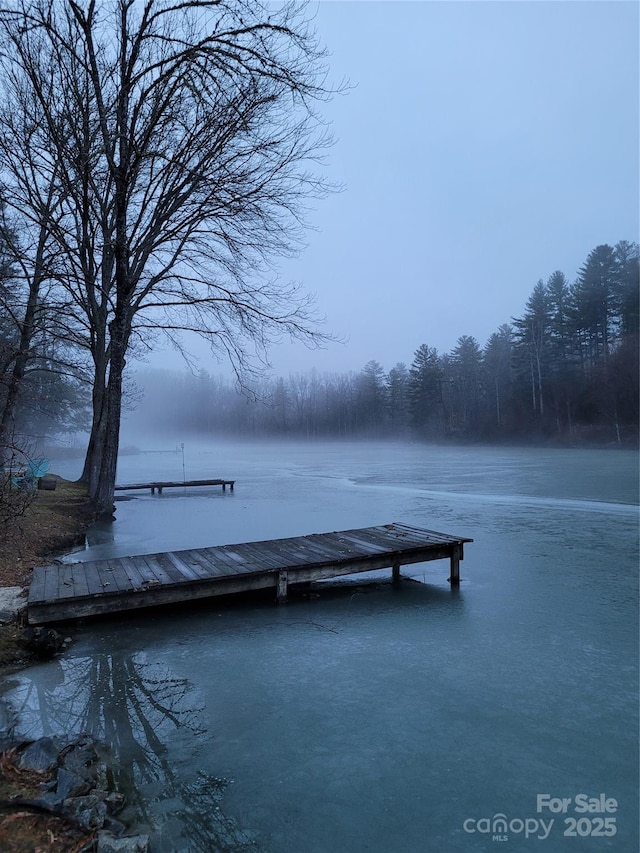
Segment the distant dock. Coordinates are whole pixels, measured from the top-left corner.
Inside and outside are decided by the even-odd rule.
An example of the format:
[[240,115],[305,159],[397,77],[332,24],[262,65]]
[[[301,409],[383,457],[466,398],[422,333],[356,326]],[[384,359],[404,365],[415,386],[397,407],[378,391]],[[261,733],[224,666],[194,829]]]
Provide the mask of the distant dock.
[[450,582],[454,587],[460,583],[459,567],[465,543],[474,541],[400,523],[381,526],[280,539],[70,564],[58,564],[35,568],[28,599],[28,617],[31,625],[126,611],[223,595],[272,588],[279,603],[286,601],[288,586],[390,567],[394,581],[400,581],[400,566],[447,558],[450,562]]
[[223,493],[228,485],[233,493],[235,481],[222,479],[208,479],[206,480],[170,481],[156,481],[143,483],[120,485],[115,486],[115,491],[144,490],[150,490],[153,495],[157,491],[161,495],[164,488],[192,487],[221,486]]

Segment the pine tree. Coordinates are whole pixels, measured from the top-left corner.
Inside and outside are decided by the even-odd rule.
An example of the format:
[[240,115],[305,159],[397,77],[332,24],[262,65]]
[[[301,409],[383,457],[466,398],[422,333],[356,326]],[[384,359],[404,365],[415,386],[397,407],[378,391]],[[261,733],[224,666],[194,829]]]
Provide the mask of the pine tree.
[[430,437],[436,437],[444,434],[446,426],[445,412],[442,391],[442,383],[444,375],[442,362],[436,349],[423,344],[416,350],[409,374],[408,394],[411,423],[417,434]]

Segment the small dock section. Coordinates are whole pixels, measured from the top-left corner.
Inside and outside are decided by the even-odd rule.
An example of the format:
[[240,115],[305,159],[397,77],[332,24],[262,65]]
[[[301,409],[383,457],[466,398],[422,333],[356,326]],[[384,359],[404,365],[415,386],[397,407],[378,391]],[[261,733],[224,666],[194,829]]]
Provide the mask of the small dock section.
[[450,581],[453,586],[460,585],[459,565],[463,557],[464,544],[473,541],[399,523],[373,527],[280,539],[70,564],[60,564],[35,568],[28,600],[28,617],[31,624],[52,622],[256,590],[272,588],[279,603],[286,601],[288,586],[391,567],[393,580],[400,581],[400,566],[447,558],[450,562]]
[[222,479],[207,479],[205,480],[171,481],[156,481],[145,483],[118,485],[115,486],[115,491],[144,490],[150,490],[153,495],[156,491],[161,495],[164,488],[221,486],[223,493],[228,485],[233,493],[235,481]]

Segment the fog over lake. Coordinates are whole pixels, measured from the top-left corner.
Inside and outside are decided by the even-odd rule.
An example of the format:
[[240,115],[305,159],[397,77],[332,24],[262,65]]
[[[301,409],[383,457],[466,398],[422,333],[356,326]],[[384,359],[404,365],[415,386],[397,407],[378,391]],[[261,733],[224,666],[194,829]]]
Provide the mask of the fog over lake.
[[[234,493],[217,488],[166,490],[161,496],[137,491],[117,501],[116,521],[90,530],[87,548],[65,558],[83,560],[331,531],[398,521],[475,539],[465,549],[459,592],[449,589],[447,560],[404,568],[401,588],[393,588],[388,571],[318,586],[311,597],[294,597],[286,607],[275,607],[269,598],[226,603],[220,600],[90,622],[70,630],[75,642],[60,659],[25,670],[0,681],[0,694],[25,736],[88,729],[113,744],[123,780],[137,789],[138,826],[152,829],[155,851],[264,851],[268,853],[402,853],[491,850],[505,820],[511,850],[542,846],[551,851],[629,851],[637,849],[638,453],[622,450],[467,447],[372,443],[197,443],[147,445],[138,441],[145,453],[120,456],[118,482],[219,477],[236,480]],[[58,474],[78,476],[78,462],[55,463]],[[550,808],[568,799],[565,812]]]

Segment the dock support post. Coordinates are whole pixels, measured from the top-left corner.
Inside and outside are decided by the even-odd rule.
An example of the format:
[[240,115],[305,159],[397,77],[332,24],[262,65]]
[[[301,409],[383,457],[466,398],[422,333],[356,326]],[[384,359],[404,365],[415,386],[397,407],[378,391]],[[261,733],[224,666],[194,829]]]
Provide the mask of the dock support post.
[[231,481],[230,484],[230,491],[233,492],[234,490],[234,481]]
[[277,598],[277,602],[279,605],[287,603],[287,598],[288,575],[287,571],[280,571],[278,574]]
[[394,564],[392,568],[392,582],[395,586],[400,584],[400,564]]
[[452,586],[459,586],[460,582],[459,565],[460,561],[463,557],[462,546],[458,544],[452,547],[450,561],[450,576],[449,580]]

